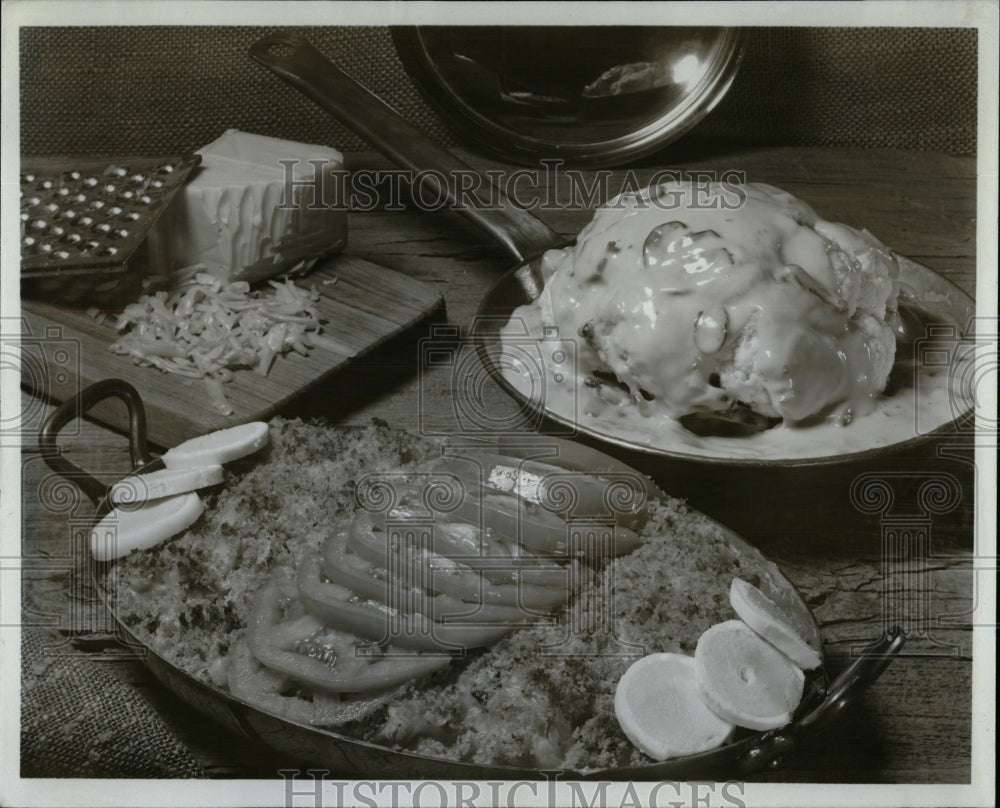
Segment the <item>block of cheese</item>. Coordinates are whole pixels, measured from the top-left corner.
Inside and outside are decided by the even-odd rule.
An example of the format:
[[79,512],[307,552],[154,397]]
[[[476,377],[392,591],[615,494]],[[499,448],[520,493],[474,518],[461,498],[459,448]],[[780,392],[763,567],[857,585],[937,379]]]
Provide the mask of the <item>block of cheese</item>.
[[346,206],[338,191],[338,177],[344,173],[342,153],[326,146],[306,144],[231,129],[198,151],[203,161],[157,224],[156,237],[160,237],[175,284],[200,271],[228,280],[257,281],[271,276],[308,271],[319,257],[341,250],[346,242]]

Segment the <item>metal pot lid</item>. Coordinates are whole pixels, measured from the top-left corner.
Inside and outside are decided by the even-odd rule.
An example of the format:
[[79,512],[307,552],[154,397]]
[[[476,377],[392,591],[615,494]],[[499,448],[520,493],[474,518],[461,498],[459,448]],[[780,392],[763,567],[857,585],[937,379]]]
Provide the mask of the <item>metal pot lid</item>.
[[402,63],[428,102],[465,140],[504,159],[533,165],[543,158],[560,158],[573,165],[610,166],[631,162],[680,137],[706,116],[729,90],[743,56],[737,29],[713,27],[556,27],[522,26],[462,27],[436,26],[393,29],[392,36]]

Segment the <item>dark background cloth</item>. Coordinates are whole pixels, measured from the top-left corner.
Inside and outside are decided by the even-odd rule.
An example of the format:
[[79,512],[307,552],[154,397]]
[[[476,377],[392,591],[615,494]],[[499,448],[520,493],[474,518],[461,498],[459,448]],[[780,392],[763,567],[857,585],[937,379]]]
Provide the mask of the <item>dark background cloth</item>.
[[115,678],[83,654],[74,651],[56,631],[37,628],[25,628],[22,633],[21,724],[21,777],[134,777],[139,778],[204,777],[205,773],[188,750],[181,746],[132,686]]
[[[248,46],[272,27],[148,27],[30,27],[21,29],[21,153],[28,155],[165,155],[197,149],[230,128],[351,150],[370,148],[314,104],[247,57]],[[780,28],[744,28],[746,50],[742,68],[726,98],[686,139],[727,139],[772,145],[886,147],[970,155],[976,150],[977,30],[950,28]],[[456,137],[422,99],[396,56],[388,27],[296,28],[345,70],[446,146],[458,144]],[[672,146],[654,157],[668,163]]]

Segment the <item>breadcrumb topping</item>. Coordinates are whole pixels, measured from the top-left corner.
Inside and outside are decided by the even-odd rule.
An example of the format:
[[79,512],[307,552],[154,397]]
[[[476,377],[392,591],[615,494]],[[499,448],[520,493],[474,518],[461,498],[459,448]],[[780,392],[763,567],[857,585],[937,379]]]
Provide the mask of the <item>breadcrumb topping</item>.
[[[654,502],[640,548],[597,571],[587,568],[572,605],[553,622],[516,631],[489,649],[475,652],[430,677],[408,683],[379,710],[337,731],[393,748],[479,764],[590,769],[652,762],[630,744],[618,725],[613,704],[617,681],[635,659],[653,652],[693,653],[699,635],[712,624],[733,617],[727,593],[734,576],[758,584],[766,563],[735,548],[722,528],[675,499]],[[206,512],[190,530],[155,549],[131,553],[113,568],[106,582],[122,622],[144,643],[179,668],[204,681],[224,687],[229,656],[243,634],[255,594],[274,572],[295,567],[296,560],[319,553],[324,541],[353,515],[357,481],[367,472],[413,467],[440,455],[439,445],[378,423],[370,427],[337,429],[293,420],[274,419],[267,452],[232,465],[225,483],[206,497]]]

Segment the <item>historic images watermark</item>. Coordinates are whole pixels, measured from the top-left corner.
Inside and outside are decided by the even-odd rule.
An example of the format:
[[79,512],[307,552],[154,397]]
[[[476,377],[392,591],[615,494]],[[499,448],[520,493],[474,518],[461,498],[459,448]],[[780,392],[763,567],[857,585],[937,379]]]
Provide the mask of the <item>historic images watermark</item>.
[[304,206],[308,209],[342,208],[358,212],[403,210],[412,207],[423,211],[518,208],[529,211],[589,210],[599,205],[623,208],[627,205],[648,206],[668,211],[681,209],[737,209],[745,203],[745,172],[737,170],[661,169],[647,176],[632,169],[622,171],[602,170],[586,172],[566,167],[562,159],[545,159],[538,168],[476,170],[472,168],[448,170],[366,169],[331,172],[325,160],[311,160],[312,175],[309,179],[299,160],[279,160],[284,173],[284,191],[281,206],[293,209]]
[[[46,519],[53,516],[65,531],[63,542],[52,541],[42,551],[23,543],[23,537],[39,529],[39,524],[28,522],[28,511],[22,511],[20,554],[0,559],[0,573],[19,575],[26,584],[18,627],[57,629],[46,633],[46,656],[69,654],[73,639],[85,636],[113,637],[120,644],[142,650],[118,627],[99,595],[91,553],[91,533],[94,526],[94,511],[80,484],[93,476],[87,472],[54,471],[47,466],[39,441],[48,410],[47,401],[53,398],[74,402],[82,376],[83,349],[80,340],[66,335],[62,326],[53,324],[37,327],[26,317],[0,319],[0,360],[4,372],[18,373],[22,387],[30,389],[34,395],[22,397],[22,408],[8,411],[0,422],[0,445],[20,450],[22,495],[38,502],[40,514],[32,517],[47,525]],[[30,598],[30,583],[36,576],[47,578],[57,577],[64,590],[65,610],[58,614],[39,611]],[[83,411],[78,407],[59,430],[60,444],[81,437]],[[109,521],[103,539],[115,543],[116,525]],[[113,609],[116,592],[112,589],[104,594]]]
[[[995,618],[976,615],[977,603],[967,613],[957,614],[941,609],[933,577],[949,571],[934,550],[934,522],[973,498],[974,491],[965,490],[959,477],[944,469],[905,468],[864,472],[854,478],[850,491],[850,502],[859,512],[879,517],[881,568],[881,627],[883,634],[897,627],[908,637],[904,654],[939,656],[960,654],[963,650],[944,636],[948,628],[976,625],[995,626]],[[923,334],[912,342],[912,382],[917,404],[914,408],[914,435],[923,437],[932,433],[938,438],[933,448],[939,458],[972,462],[978,477],[975,450],[979,450],[979,461],[996,462],[998,427],[987,405],[997,388],[998,354],[997,349],[1000,326],[995,318],[973,318],[961,327],[953,323],[931,321],[923,325]],[[997,557],[970,554],[968,569],[976,586],[980,572],[995,573]],[[931,411],[920,406],[920,402],[943,397],[951,420],[942,424],[939,416],[929,417]]]
[[[79,340],[65,335],[62,326],[51,324],[35,329],[26,318],[0,317],[0,367],[4,373],[15,373],[20,377],[22,386],[31,389],[35,394],[28,399],[22,398],[22,408],[5,409],[5,414],[0,417],[0,445],[24,446],[28,450],[34,449],[46,407],[45,401],[57,390],[64,391],[71,380],[80,378],[82,347]],[[78,435],[79,425],[75,423],[67,426],[66,436]]]
[[630,781],[563,782],[559,771],[541,771],[539,780],[516,780],[452,781],[352,780],[329,779],[330,772],[323,769],[281,769],[278,773],[284,780],[285,808],[323,808],[327,806],[356,805],[371,808],[380,805],[433,806],[437,808],[472,808],[477,805],[514,806],[521,804],[544,805],[548,808],[681,808],[688,806],[707,808],[746,808],[745,785],[742,781],[660,781],[637,783]]
[[[1000,366],[1000,321],[991,317],[974,317],[960,326],[950,322],[927,322],[921,335],[913,344],[913,385],[918,399],[927,399],[936,395],[945,395],[952,419],[945,427],[946,434],[987,437],[996,443],[998,428],[995,412],[991,414],[986,404],[997,389]],[[915,429],[918,436],[942,429],[938,422],[928,422],[926,410],[918,406],[915,410]]]
[[[462,437],[513,435],[537,431],[546,423],[549,434],[570,438],[578,433],[575,396],[569,399],[569,416],[558,423],[547,423],[543,405],[551,388],[570,383],[578,374],[578,346],[576,338],[564,339],[557,327],[542,327],[540,339],[518,315],[493,315],[486,313],[476,317],[473,335],[464,335],[458,327],[450,324],[433,325],[428,336],[419,341],[418,428],[423,435]],[[512,407],[497,407],[494,400],[495,372],[509,378],[523,379],[527,387]],[[454,394],[450,396],[450,413],[441,413],[438,404],[431,404],[435,385],[448,384]],[[497,334],[504,328],[503,341],[486,335]]]
[[[948,513],[960,504],[962,493],[961,485],[954,475],[941,471],[935,472],[880,471],[861,474],[855,478],[850,491],[851,502],[860,512],[879,515],[882,568],[882,635],[898,627],[907,637],[908,647],[903,653],[910,653],[916,641],[921,641],[919,654],[955,655],[960,649],[935,634],[936,618],[930,575],[933,565],[933,518]],[[910,494],[900,496],[904,490]]]
[[[65,539],[61,544],[51,543],[42,554],[23,551],[18,564],[24,580],[29,581],[37,574],[50,580],[54,575],[63,589],[64,610],[57,614],[38,612],[27,597],[23,603],[20,627],[58,629],[46,634],[45,656],[56,656],[73,653],[71,644],[83,640],[100,646],[104,657],[116,659],[148,653],[146,647],[135,641],[113,616],[118,613],[118,589],[114,577],[104,577],[107,568],[95,561],[95,549],[103,556],[115,557],[118,544],[118,519],[113,512],[103,518],[97,530],[93,505],[84,494],[79,484],[80,480],[91,475],[81,471],[79,478],[47,469],[40,453],[32,452],[23,455],[22,475],[31,487],[27,494],[36,498],[43,514],[58,519],[63,527]],[[120,508],[128,510],[142,506],[133,502],[120,504]],[[23,524],[22,536],[35,526]]]
[[[34,326],[26,317],[0,317],[0,369],[5,374],[16,374],[22,386],[33,391],[35,395],[21,397],[21,407],[5,407],[0,422],[0,446],[12,453],[21,453],[22,488],[28,496],[36,497],[46,512],[70,519],[81,512],[84,496],[74,483],[47,469],[43,464],[38,444],[41,428],[47,413],[46,397],[68,391],[73,379],[79,379],[82,357],[81,341],[67,336],[59,325]],[[76,573],[81,557],[76,550],[75,533],[61,551],[40,553],[26,551],[23,541],[16,554],[0,557],[0,577],[19,576],[22,581],[59,572],[67,573],[71,591],[67,594],[74,609],[81,579]],[[42,612],[25,600],[18,627],[65,627],[61,616]],[[65,427],[64,434],[71,439],[80,434],[80,422],[75,418]],[[28,491],[25,480],[28,476],[36,490]],[[27,529],[22,512],[21,537]],[[79,525],[71,525],[70,530],[75,532]]]

